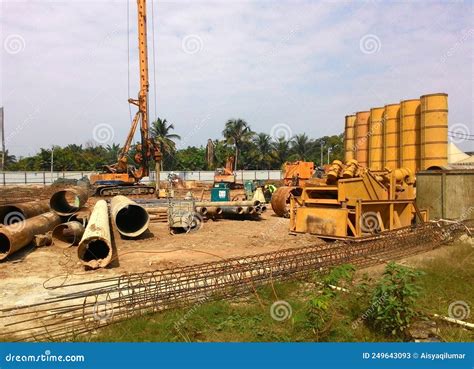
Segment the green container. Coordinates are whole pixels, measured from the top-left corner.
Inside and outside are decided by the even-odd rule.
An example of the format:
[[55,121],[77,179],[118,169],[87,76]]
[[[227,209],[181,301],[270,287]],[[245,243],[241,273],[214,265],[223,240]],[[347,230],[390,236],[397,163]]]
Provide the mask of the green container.
[[230,191],[228,187],[225,183],[219,183],[214,185],[214,186],[211,190],[211,201],[230,201]]

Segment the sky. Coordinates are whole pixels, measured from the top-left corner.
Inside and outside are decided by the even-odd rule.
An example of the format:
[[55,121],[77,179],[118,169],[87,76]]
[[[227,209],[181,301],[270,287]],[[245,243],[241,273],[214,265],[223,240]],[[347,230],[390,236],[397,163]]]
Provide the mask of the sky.
[[[306,133],[313,138],[343,133],[345,115],[430,93],[445,92],[449,94],[449,129],[461,134],[454,142],[464,150],[474,151],[474,141],[464,138],[474,137],[473,96],[474,14],[472,1],[268,1],[154,1],[148,0],[148,34],[150,81],[150,119],[159,116],[174,124],[175,130],[182,138],[179,147],[206,145],[208,138],[220,138],[225,122],[231,118],[243,118],[256,131],[289,138],[295,134]],[[136,98],[138,92],[137,21],[135,1],[4,1],[1,6],[1,84],[0,105],[4,106],[6,148],[17,157],[35,154],[40,148],[72,143],[85,145],[123,143],[130,127],[129,97]]]

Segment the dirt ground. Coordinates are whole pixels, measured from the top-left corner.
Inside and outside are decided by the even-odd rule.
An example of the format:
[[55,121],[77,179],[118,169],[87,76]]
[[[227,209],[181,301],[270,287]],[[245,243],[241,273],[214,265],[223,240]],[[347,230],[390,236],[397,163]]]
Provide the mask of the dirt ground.
[[[0,279],[2,283],[0,294],[0,308],[10,307],[42,302],[45,298],[55,296],[61,293],[61,289],[47,289],[43,287],[52,287],[115,276],[123,274],[175,267],[213,261],[226,258],[245,256],[323,242],[314,236],[304,235],[293,236],[288,234],[288,219],[276,217],[270,207],[262,216],[260,220],[235,220],[221,219],[204,221],[200,229],[187,233],[171,235],[166,223],[150,223],[149,230],[138,240],[123,239],[112,226],[113,242],[116,248],[113,262],[105,269],[87,270],[78,262],[76,246],[65,250],[52,246],[38,248],[28,246],[9,257],[0,267]],[[49,187],[22,189],[15,191],[5,191],[0,188],[0,203],[17,198],[41,199],[48,198],[54,190]],[[446,248],[441,248],[436,250],[404,260],[407,264],[414,263],[420,258],[435,257]],[[370,273],[379,274],[384,267],[380,266],[366,269]],[[90,198],[88,204],[92,206],[98,198]],[[201,189],[194,194],[200,198]]]

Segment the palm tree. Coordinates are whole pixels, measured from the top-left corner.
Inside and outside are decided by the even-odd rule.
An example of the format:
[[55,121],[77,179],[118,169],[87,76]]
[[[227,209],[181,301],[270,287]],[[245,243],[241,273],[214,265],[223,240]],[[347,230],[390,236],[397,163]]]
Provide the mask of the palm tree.
[[292,150],[296,155],[298,159],[298,160],[302,160],[304,161],[311,155],[312,147],[312,142],[309,138],[305,133],[297,135],[296,135],[292,138],[291,142],[291,146]]
[[[170,133],[171,130],[174,130],[174,124],[168,124],[166,119],[157,118],[151,125],[151,133],[152,137],[157,145],[158,145],[161,152],[164,157],[168,156],[169,157],[174,153],[176,149],[176,143],[172,140],[180,140],[181,138],[178,134]],[[161,160],[161,170],[163,170],[164,160]]]
[[3,162],[3,167],[0,169],[3,170],[16,162],[16,158],[14,155],[10,155],[7,149],[5,152],[0,151],[0,166]]
[[290,141],[286,140],[285,137],[280,136],[277,140],[272,143],[274,154],[274,156],[278,166],[279,167],[288,160],[289,157],[291,153],[290,146]]
[[234,170],[237,170],[238,161],[239,157],[239,153],[243,142],[250,140],[253,134],[247,122],[241,119],[229,119],[226,123],[225,128],[222,133],[228,143],[234,144],[235,154],[235,165]]
[[[274,158],[273,154],[273,150],[271,138],[268,134],[264,133],[259,133],[254,137],[253,142],[255,146],[255,154],[257,169],[269,169],[273,158]],[[264,168],[260,168],[261,165]]]
[[108,144],[105,148],[105,149],[107,152],[107,157],[109,161],[116,161],[121,150],[121,148],[119,144],[112,143],[114,144],[110,145]]

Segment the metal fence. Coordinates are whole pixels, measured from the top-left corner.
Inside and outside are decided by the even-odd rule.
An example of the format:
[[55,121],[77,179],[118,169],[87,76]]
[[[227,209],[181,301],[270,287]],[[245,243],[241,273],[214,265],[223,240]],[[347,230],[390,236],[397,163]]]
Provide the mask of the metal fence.
[[[48,185],[61,178],[68,179],[80,179],[85,176],[89,177],[94,172],[86,171],[69,171],[55,172],[45,171],[35,172],[27,171],[23,172],[17,171],[7,171],[5,172],[0,172],[0,186],[13,185]],[[280,170],[243,170],[236,173],[237,181],[254,180],[279,180],[283,177]],[[213,182],[214,171],[174,171],[182,180],[193,180],[205,182]],[[144,177],[141,182],[151,182],[156,180],[156,172],[151,172],[149,177]],[[166,181],[170,171],[164,171],[160,173],[160,181]]]

